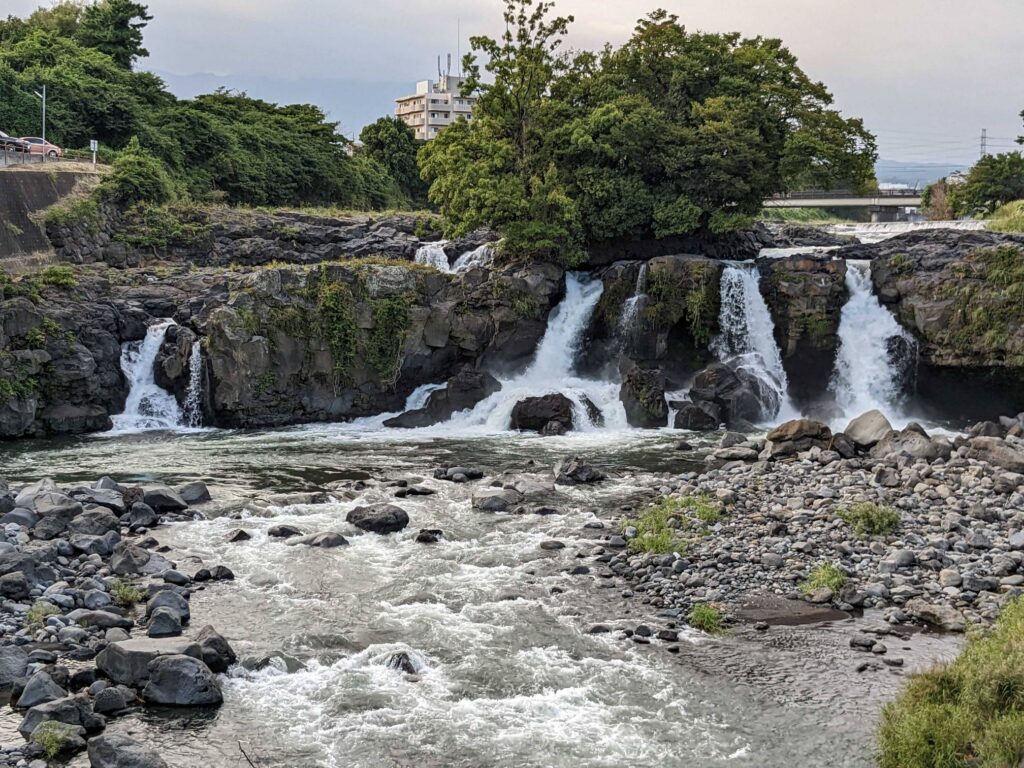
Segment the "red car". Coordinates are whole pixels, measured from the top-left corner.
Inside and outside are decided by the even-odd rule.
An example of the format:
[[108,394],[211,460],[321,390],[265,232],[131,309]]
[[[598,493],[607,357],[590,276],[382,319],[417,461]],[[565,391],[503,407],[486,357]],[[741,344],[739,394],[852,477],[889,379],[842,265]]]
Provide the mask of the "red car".
[[63,149],[38,137],[22,137],[21,141],[28,142],[30,154],[37,155],[45,155],[50,158],[54,158],[63,157]]

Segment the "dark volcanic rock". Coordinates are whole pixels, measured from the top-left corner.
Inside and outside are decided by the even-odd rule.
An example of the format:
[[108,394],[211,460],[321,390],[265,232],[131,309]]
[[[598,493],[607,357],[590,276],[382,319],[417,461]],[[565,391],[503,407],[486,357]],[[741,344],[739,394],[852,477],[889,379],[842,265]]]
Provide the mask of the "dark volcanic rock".
[[384,425],[388,427],[414,428],[428,426],[448,420],[454,413],[473,408],[477,403],[501,389],[500,383],[488,373],[475,370],[470,366],[464,366],[457,374],[448,380],[445,387],[430,393],[424,408],[408,411],[385,421]]
[[676,413],[673,426],[677,429],[685,429],[695,431],[710,431],[717,430],[722,422],[721,411],[717,404],[707,401],[699,401],[682,405]]
[[619,396],[625,409],[628,423],[632,426],[646,428],[660,428],[666,425],[668,412],[665,397],[665,376],[659,368],[645,368],[630,364],[623,373]]
[[573,402],[563,394],[549,394],[544,396],[527,398],[516,403],[512,411],[509,428],[515,430],[532,431],[547,435],[559,435],[574,429]]
[[142,698],[149,703],[176,706],[200,706],[220,704],[224,698],[214,675],[204,662],[191,656],[181,655],[164,655],[153,659],[148,665],[148,682],[142,692]]
[[168,768],[167,763],[156,753],[126,735],[114,733],[109,733],[90,739],[88,743],[88,754],[91,768]]
[[368,507],[356,507],[347,514],[346,520],[360,529],[380,534],[387,534],[399,531],[405,528],[409,522],[409,515],[401,508],[391,504],[380,504]]

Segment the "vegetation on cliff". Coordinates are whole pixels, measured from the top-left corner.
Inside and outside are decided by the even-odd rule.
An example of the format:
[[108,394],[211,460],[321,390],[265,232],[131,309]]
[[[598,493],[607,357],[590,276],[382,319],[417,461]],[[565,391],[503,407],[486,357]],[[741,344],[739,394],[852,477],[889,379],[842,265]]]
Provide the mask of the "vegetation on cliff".
[[1016,768],[1024,757],[1024,601],[1019,598],[1007,604],[990,634],[973,637],[958,658],[951,663],[911,676],[900,698],[884,707],[879,733],[879,765],[883,768],[969,768]]
[[506,0],[506,33],[499,39],[473,37],[473,49],[483,55],[492,83],[485,83],[474,53],[466,56],[467,88],[481,90],[473,121],[456,123],[419,152],[424,176],[431,183],[430,197],[450,219],[454,235],[486,224],[503,230],[508,251],[571,261],[587,243],[701,233],[722,234],[748,225],[767,196],[797,186],[849,185],[857,188],[873,185],[874,140],[859,120],[847,119],[831,108],[831,94],[801,71],[794,56],[777,40],[688,31],[675,16],[658,10],[638,22],[633,37],[621,47],[563,56],[558,52],[572,18],[552,17],[550,1]]
[[133,63],[148,54],[142,46],[142,31],[151,18],[145,5],[124,0],[101,0],[87,5],[66,0],[22,18],[12,17],[0,21],[0,124],[11,133],[26,135],[38,134],[38,104],[33,92],[42,83],[49,87],[47,137],[68,148],[85,148],[93,138],[102,144],[101,159],[114,160],[123,152],[126,159],[115,160],[115,172],[125,179],[145,178],[157,183],[129,191],[132,198],[162,202],[168,199],[222,200],[234,204],[259,205],[337,204],[355,208],[408,207],[410,187],[407,167],[391,162],[375,150],[348,155],[348,142],[317,106],[297,104],[281,106],[225,90],[182,101],[173,96],[153,73],[132,70]]

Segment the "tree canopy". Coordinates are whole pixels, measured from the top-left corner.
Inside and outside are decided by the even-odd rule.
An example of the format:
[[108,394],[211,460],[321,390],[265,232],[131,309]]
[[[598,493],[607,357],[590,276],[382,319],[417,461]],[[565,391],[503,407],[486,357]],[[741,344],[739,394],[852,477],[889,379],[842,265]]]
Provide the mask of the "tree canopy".
[[[45,83],[48,88],[47,138],[69,149],[83,148],[94,138],[105,148],[119,152],[131,148],[121,170],[146,170],[146,178],[153,181],[152,162],[159,162],[172,187],[171,195],[249,205],[338,205],[364,208],[405,207],[409,199],[392,175],[392,167],[370,157],[352,156],[349,143],[314,105],[279,105],[224,90],[183,101],[171,95],[158,76],[131,68],[134,62],[148,54],[142,46],[142,29],[151,18],[145,5],[124,0],[100,0],[88,5],[65,1],[22,18],[10,17],[0,22],[0,128],[18,136],[39,134],[39,104],[32,92]],[[162,177],[154,185],[141,178],[136,193],[165,197]],[[409,171],[396,162],[405,184]]]
[[1012,201],[1024,199],[1024,156],[1019,151],[994,155],[987,155],[979,160],[971,169],[963,183],[946,185],[953,212],[958,216],[990,214],[1001,206]]
[[[659,9],[638,22],[632,37],[622,47],[564,55],[559,49],[572,18],[552,17],[552,3],[532,0],[505,0],[506,33],[498,40],[475,36],[463,66],[469,74],[465,88],[480,90],[472,121],[451,126],[420,151],[423,176],[430,184],[430,197],[450,219],[455,235],[484,224],[503,229],[510,251],[538,256],[577,253],[590,242],[732,231],[748,224],[768,196],[790,189],[844,187],[860,190],[874,186],[875,142],[860,120],[845,118],[831,107],[832,97],[824,85],[810,79],[779,40],[687,31],[676,16]],[[483,54],[492,83],[485,83],[475,54]]]

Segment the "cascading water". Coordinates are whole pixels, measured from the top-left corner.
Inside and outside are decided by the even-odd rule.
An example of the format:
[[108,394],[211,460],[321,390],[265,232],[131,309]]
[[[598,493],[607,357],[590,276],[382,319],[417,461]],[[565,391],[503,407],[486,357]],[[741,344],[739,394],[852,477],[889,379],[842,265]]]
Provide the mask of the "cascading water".
[[755,265],[745,264],[725,267],[721,279],[721,302],[719,320],[721,332],[712,342],[712,349],[720,360],[736,369],[745,371],[753,375],[767,387],[764,400],[777,404],[774,413],[764,413],[764,419],[795,418],[797,414],[788,397],[788,380],[774,335],[774,325],[769,311],[760,292],[760,275]]
[[192,345],[189,363],[189,384],[186,393],[184,412],[187,425],[192,428],[197,428],[201,426],[202,418],[202,356],[200,340],[196,340]]
[[157,385],[154,378],[154,368],[156,357],[162,344],[168,328],[176,324],[168,318],[150,326],[144,340],[122,344],[121,368],[129,384],[129,391],[123,413],[112,417],[115,432],[131,432],[162,429],[177,429],[186,425],[184,415],[173,395]]
[[432,266],[443,272],[448,272],[452,271],[448,261],[448,257],[444,250],[445,240],[433,243],[426,243],[418,248],[414,258],[416,263]]
[[632,296],[624,302],[619,321],[619,336],[626,337],[634,327],[639,307],[639,303],[644,296],[646,290],[647,262],[643,262],[639,268],[636,285]]
[[584,398],[589,399],[602,413],[605,427],[626,429],[627,425],[625,411],[618,397],[619,383],[586,379],[574,376],[575,360],[584,334],[604,287],[600,280],[586,280],[579,273],[566,273],[566,291],[564,299],[552,312],[547,328],[530,365],[521,375],[503,381],[501,390],[480,402],[471,410],[455,415],[449,425],[459,427],[485,427],[491,430],[508,430],[512,409],[521,399],[553,393],[562,393],[574,403],[574,417],[578,429],[591,429],[595,427],[584,404]]
[[459,256],[453,264],[450,271],[457,272],[465,271],[475,266],[481,266],[489,263],[493,256],[493,244],[487,243]]
[[869,410],[878,409],[892,420],[901,418],[902,382],[903,377],[894,348],[894,340],[902,340],[912,347],[913,340],[873,293],[869,262],[849,261],[846,280],[849,297],[841,312],[838,334],[840,343],[831,386],[842,414],[842,426],[851,419]]

